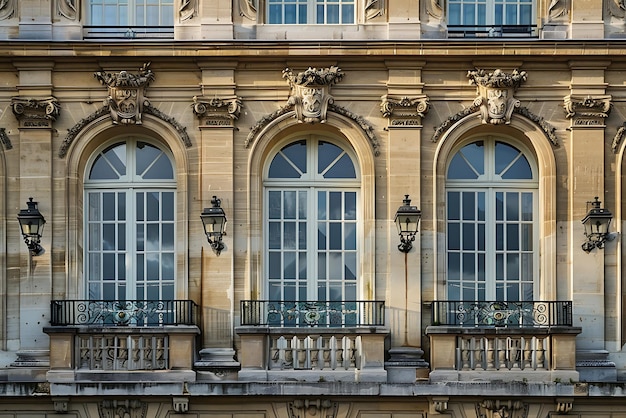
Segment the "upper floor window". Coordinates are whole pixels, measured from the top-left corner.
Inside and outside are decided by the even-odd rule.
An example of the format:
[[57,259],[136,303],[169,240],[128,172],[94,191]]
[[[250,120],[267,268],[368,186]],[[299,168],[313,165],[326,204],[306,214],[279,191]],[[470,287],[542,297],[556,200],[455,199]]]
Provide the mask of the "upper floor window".
[[534,0],[448,0],[448,22],[451,32],[462,32],[466,35],[500,36],[514,34],[530,36],[533,32]]
[[267,0],[268,15],[268,23],[273,24],[354,24],[355,20],[355,8],[356,0]]
[[89,0],[89,16],[91,25],[106,26],[156,26],[160,25],[169,26],[173,26],[173,0]]
[[489,300],[512,301],[533,301],[539,273],[537,201],[538,183],[532,161],[516,146],[492,137],[466,144],[454,154],[448,166],[446,181],[447,292],[449,300],[482,301]]

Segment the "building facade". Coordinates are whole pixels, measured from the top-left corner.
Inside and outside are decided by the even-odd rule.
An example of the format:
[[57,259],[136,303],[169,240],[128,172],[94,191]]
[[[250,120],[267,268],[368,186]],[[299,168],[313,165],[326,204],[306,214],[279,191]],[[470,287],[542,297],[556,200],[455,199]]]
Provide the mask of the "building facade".
[[450,418],[625,417],[626,337],[625,241],[621,237],[626,143],[626,3],[614,0],[0,0],[0,308],[0,418],[86,417],[307,418]]

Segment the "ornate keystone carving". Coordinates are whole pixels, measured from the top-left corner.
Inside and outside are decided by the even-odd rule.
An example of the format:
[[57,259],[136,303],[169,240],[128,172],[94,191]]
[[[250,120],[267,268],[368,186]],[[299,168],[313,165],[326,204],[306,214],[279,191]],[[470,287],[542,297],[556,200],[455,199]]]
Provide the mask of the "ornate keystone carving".
[[10,19],[11,18],[16,17],[16,10],[17,0],[0,0],[0,20]]
[[105,400],[100,403],[98,407],[99,415],[100,418],[115,418],[119,417],[132,418],[146,418],[147,403],[136,400],[126,400],[122,401],[112,400]]
[[311,123],[324,123],[326,120],[326,116],[329,104],[334,102],[333,96],[329,95],[331,86],[341,81],[344,75],[338,67],[332,66],[330,68],[318,69],[309,67],[306,71],[294,74],[291,69],[287,68],[283,71],[283,78],[288,79],[291,87],[291,94],[287,104],[295,107],[297,121]]
[[181,0],[181,3],[179,7],[179,11],[180,21],[182,22],[193,19],[197,15],[197,11],[196,0]]
[[194,113],[200,120],[201,127],[234,127],[234,121],[238,119],[242,105],[241,98],[237,97],[223,98],[225,99],[216,98],[210,99],[194,96],[192,108]]
[[519,72],[515,70],[510,74],[505,73],[497,68],[492,74],[480,69],[468,72],[467,76],[470,80],[470,84],[477,86],[478,97],[474,101],[474,106],[480,106],[480,116],[483,123],[500,124],[509,124],[511,116],[515,108],[520,107],[520,101],[514,97],[514,92],[527,78],[526,71]]
[[18,120],[20,128],[51,128],[54,121],[58,118],[60,111],[60,105],[56,98],[51,97],[40,99],[13,97],[11,103],[12,111]]
[[557,398],[555,402],[556,402],[555,412],[559,413],[560,414],[566,414],[570,412],[572,410],[573,406],[573,398]]
[[307,418],[311,417],[330,418],[337,418],[338,403],[320,399],[307,399],[305,400],[297,400],[288,403],[288,408],[289,418]]
[[381,111],[383,116],[390,119],[390,126],[420,126],[422,117],[429,111],[429,98],[424,95],[417,97],[410,98],[406,96],[403,97],[399,96],[385,95],[381,97]]
[[528,404],[520,401],[489,400],[484,400],[476,404],[477,418],[527,418],[528,414]]
[[140,70],[139,75],[131,74],[126,71],[121,71],[118,73],[107,73],[103,71],[94,72],[94,77],[98,79],[103,85],[107,85],[109,95],[104,101],[104,105],[109,108],[112,120],[114,124],[141,124],[142,113],[145,106],[150,106],[149,100],[144,97],[144,91],[155,78],[154,73],[149,69],[150,63],[145,63]]
[[564,107],[567,119],[572,119],[573,126],[600,126],[604,125],[604,120],[609,116],[612,105],[611,101],[612,97],[610,95],[594,96],[569,95],[564,98]]

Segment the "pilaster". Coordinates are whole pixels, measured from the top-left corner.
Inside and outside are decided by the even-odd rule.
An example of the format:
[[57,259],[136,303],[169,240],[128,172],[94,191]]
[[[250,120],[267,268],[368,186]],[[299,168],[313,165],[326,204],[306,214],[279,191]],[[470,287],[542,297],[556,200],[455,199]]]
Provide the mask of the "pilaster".
[[12,110],[19,123],[19,186],[18,201],[11,202],[10,207],[24,207],[31,196],[37,202],[39,210],[46,219],[46,223],[41,244],[45,251],[42,255],[33,256],[24,244],[20,244],[20,267],[19,284],[13,283],[8,286],[19,286],[19,334],[20,344],[17,361],[13,365],[34,368],[48,365],[49,338],[41,329],[41,324],[48,323],[52,288],[52,240],[54,228],[52,168],[52,146],[53,124],[57,117],[60,109],[58,102],[52,95],[52,65],[47,63],[15,63],[19,76],[18,95],[12,98]]
[[571,24],[570,37],[574,39],[602,39],[604,36],[603,6],[603,0],[591,0],[579,1],[571,0]]
[[570,282],[573,304],[573,313],[578,325],[586,331],[577,337],[576,348],[578,358],[582,358],[585,352],[605,349],[607,314],[605,304],[605,269],[606,249],[595,249],[587,253],[580,248],[584,238],[584,230],[581,221],[588,209],[586,202],[592,201],[596,195],[604,202],[605,183],[604,144],[605,120],[611,109],[611,97],[605,94],[606,85],[603,74],[608,63],[600,62],[589,63],[570,62],[571,72],[571,94],[563,99],[566,117],[570,119],[570,127],[568,172],[568,208],[570,228]]
[[[196,365],[210,374],[214,373],[216,377],[229,375],[221,370],[218,363],[223,360],[223,366],[231,371],[234,366],[232,346],[235,305],[233,292],[234,284],[234,263],[235,251],[233,239],[237,225],[235,213],[234,188],[234,131],[242,101],[235,96],[234,63],[223,62],[221,63],[200,63],[202,96],[193,97],[193,110],[198,119],[200,134],[200,161],[199,204],[193,207],[199,214],[203,207],[210,207],[214,195],[220,200],[228,221],[226,233],[223,239],[224,249],[218,254],[213,251],[205,239],[197,244],[201,246],[201,296],[203,336],[200,353],[202,358]],[[219,356],[215,356],[214,349],[221,349]],[[224,349],[230,350],[226,355]]]
[[422,347],[421,336],[421,245],[422,231],[418,232],[412,249],[407,254],[398,250],[399,239],[396,227],[393,223],[394,215],[406,194],[412,200],[411,205],[422,207],[420,174],[422,118],[428,110],[428,99],[422,92],[421,67],[423,63],[417,62],[393,63],[388,70],[388,93],[381,98],[381,113],[388,119],[387,164],[387,228],[389,247],[388,263],[389,275],[386,299],[390,315],[391,337],[391,346]]

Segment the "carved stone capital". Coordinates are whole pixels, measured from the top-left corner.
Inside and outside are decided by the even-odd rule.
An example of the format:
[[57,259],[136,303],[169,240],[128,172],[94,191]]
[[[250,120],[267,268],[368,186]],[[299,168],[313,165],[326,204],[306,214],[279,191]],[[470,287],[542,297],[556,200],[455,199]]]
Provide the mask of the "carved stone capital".
[[200,120],[200,127],[234,127],[234,121],[238,119],[241,111],[242,101],[240,97],[216,98],[205,98],[194,96],[192,108],[194,113]]
[[99,416],[101,418],[115,418],[119,417],[138,418],[145,418],[147,410],[147,403],[136,400],[107,400],[101,401],[98,406]]
[[471,71],[468,71],[467,77],[469,78],[471,84],[477,86],[477,97],[474,101],[474,106],[480,107],[480,117],[483,123],[498,124],[509,124],[511,116],[514,110],[520,106],[520,101],[514,97],[514,92],[527,78],[526,71],[519,72],[515,69],[510,75],[497,68],[494,72],[488,73],[481,69]]
[[600,126],[604,125],[604,120],[609,116],[612,106],[611,99],[613,98],[609,95],[594,96],[588,95],[569,95],[564,98],[564,109],[566,114],[566,118],[571,119],[573,126]]
[[505,400],[484,400],[476,404],[477,418],[527,418],[528,414],[528,404],[521,401]]
[[381,112],[383,116],[390,119],[390,126],[420,126],[422,117],[428,112],[430,106],[428,97],[424,95],[416,97],[385,95],[381,97]]
[[572,398],[558,398],[554,401],[556,402],[555,411],[556,412],[560,414],[565,414],[569,413],[572,409],[573,407],[573,403],[574,399]]
[[338,67],[332,66],[328,68],[318,69],[309,67],[306,71],[298,73],[293,73],[291,69],[287,68],[283,71],[283,77],[289,81],[291,88],[291,93],[288,102],[288,106],[294,107],[298,121],[309,123],[324,123],[327,118],[327,114],[328,106],[334,102],[334,98],[330,94],[330,89],[332,85],[341,81],[344,75]]
[[107,73],[103,71],[94,72],[94,77],[98,79],[100,83],[108,87],[108,96],[104,101],[104,106],[110,110],[111,117],[114,124],[142,124],[142,114],[144,107],[150,105],[149,100],[144,96],[145,90],[154,79],[154,73],[149,69],[150,63],[145,63],[138,74],[132,74],[126,71],[121,71],[117,73]]
[[448,410],[448,405],[449,397],[434,397],[431,399],[431,403],[430,407],[431,413],[435,412],[441,414]]
[[52,123],[58,118],[60,111],[60,105],[57,99],[53,97],[39,99],[31,98],[13,97],[11,101],[12,111],[18,120],[20,128],[52,128]]
[[316,418],[320,417],[327,418],[337,418],[338,404],[339,403],[324,399],[306,399],[302,400],[295,400],[288,403],[288,408],[289,418],[310,418],[314,417]]

